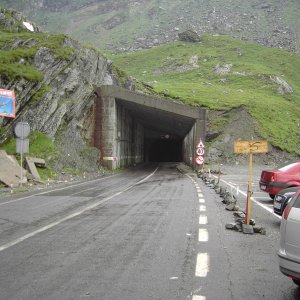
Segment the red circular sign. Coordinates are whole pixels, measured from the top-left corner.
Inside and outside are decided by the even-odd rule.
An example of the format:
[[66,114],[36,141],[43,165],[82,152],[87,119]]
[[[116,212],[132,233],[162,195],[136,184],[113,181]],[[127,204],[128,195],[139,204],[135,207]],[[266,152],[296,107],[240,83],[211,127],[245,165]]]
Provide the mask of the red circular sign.
[[195,159],[195,163],[199,165],[202,165],[204,162],[204,157],[199,155],[199,157],[198,155]]
[[205,148],[199,147],[200,148],[196,148],[196,154],[199,156],[203,156],[205,153]]

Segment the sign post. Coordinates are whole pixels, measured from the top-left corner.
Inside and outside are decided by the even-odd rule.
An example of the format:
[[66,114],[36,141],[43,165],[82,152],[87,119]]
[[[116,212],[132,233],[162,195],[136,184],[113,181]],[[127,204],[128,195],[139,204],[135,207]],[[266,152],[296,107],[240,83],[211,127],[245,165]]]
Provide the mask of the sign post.
[[204,165],[205,157],[204,159],[205,151],[205,146],[201,139],[200,140],[196,147],[196,156],[194,162],[195,160],[195,162],[198,166],[202,165],[204,169]]
[[235,141],[234,144],[234,153],[240,153],[249,154],[249,177],[248,181],[247,200],[246,209],[245,224],[249,226],[250,220],[251,205],[252,185],[253,162],[253,154],[256,153],[264,153],[268,152],[268,145],[267,141],[256,141],[252,140],[254,141]]
[[28,123],[26,122],[18,122],[15,127],[15,134],[18,138],[16,142],[16,152],[21,154],[20,162],[21,166],[20,177],[20,184],[22,187],[23,179],[23,153],[28,153],[29,151],[29,140],[25,138],[27,138],[30,132],[30,127]]

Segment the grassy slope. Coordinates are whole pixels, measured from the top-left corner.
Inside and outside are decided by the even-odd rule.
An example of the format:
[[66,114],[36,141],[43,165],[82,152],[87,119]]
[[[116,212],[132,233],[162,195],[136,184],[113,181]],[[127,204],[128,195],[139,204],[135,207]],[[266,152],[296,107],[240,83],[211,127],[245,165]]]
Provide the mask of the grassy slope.
[[[4,32],[0,27],[0,49],[3,49],[7,45],[13,44],[16,41],[20,40],[24,41],[24,45],[15,48],[11,50],[0,50],[0,75],[10,80],[14,80],[16,78],[24,78],[33,81],[38,81],[42,80],[43,76],[37,69],[30,65],[30,62],[39,48],[43,46],[51,49],[55,56],[64,59],[69,60],[74,52],[72,48],[63,47],[65,36],[61,34],[57,35],[50,35],[42,33],[34,33],[22,32],[16,33]],[[34,46],[29,46],[25,43],[30,43],[33,39],[35,42]],[[20,63],[20,59],[24,59],[26,63]]]
[[[179,42],[139,52],[122,55],[113,55],[112,58],[115,64],[137,78],[151,84],[157,92],[165,92],[175,97],[179,97],[183,102],[217,110],[227,110],[244,105],[256,121],[259,134],[281,149],[300,154],[299,132],[300,116],[300,56],[283,50],[267,48],[253,43],[244,42],[224,36],[217,36],[205,35],[201,43],[187,43]],[[278,86],[270,80],[268,76],[278,76],[284,79],[294,90],[294,94],[282,96],[278,92]],[[233,64],[231,73],[238,72],[246,75],[231,74],[227,75],[216,75],[213,70],[217,64]],[[184,72],[175,71],[183,65],[188,64],[190,58],[196,54],[199,59],[198,64],[200,68]]]

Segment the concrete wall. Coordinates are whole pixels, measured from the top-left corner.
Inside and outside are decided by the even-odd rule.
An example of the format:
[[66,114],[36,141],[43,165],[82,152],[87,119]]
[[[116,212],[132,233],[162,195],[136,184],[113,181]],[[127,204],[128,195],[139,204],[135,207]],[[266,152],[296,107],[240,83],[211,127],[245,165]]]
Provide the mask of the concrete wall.
[[190,131],[186,136],[183,141],[183,162],[190,166],[193,166],[194,162],[194,140],[196,128],[195,124]]
[[116,135],[116,144],[115,142],[116,150],[116,167],[124,167],[132,165],[143,162],[144,156],[143,158],[144,133],[144,129],[142,125],[138,123],[135,119],[125,107],[121,104],[117,102],[116,109],[116,116],[117,114],[116,123],[117,132]]
[[144,151],[143,147],[144,141],[144,129],[142,125],[138,123],[126,108],[115,100],[115,98],[97,94],[95,104],[96,104],[95,129],[94,145],[101,150],[101,164],[110,169],[114,169],[128,166],[139,163],[143,161],[143,155]]
[[196,148],[200,140],[201,139],[205,144],[206,128],[206,111],[204,110],[200,111],[199,118],[195,120],[195,124],[194,125],[189,132],[185,137],[183,141],[183,160],[185,163],[193,168],[199,168],[199,166],[195,164],[196,150]]

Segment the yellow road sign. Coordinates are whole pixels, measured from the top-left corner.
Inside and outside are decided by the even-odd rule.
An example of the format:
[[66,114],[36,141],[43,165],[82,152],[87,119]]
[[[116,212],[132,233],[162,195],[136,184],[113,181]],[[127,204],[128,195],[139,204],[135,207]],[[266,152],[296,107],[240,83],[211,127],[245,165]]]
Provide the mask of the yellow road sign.
[[268,142],[266,141],[262,141],[252,140],[250,141],[235,141],[234,144],[234,153],[267,153],[268,151]]

